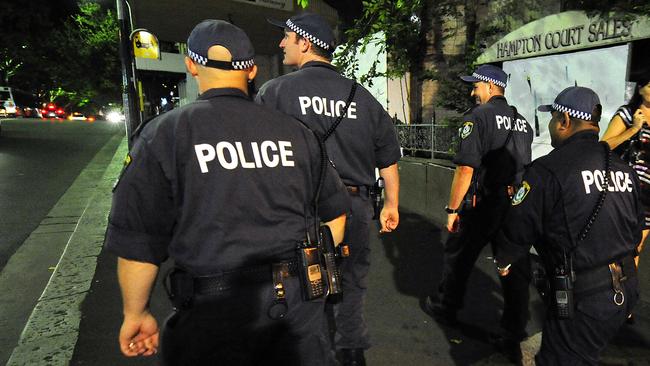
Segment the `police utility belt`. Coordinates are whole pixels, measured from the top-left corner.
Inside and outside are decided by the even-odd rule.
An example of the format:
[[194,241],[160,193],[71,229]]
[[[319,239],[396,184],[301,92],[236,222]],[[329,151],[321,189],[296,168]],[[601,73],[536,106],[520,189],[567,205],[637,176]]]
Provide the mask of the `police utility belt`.
[[308,301],[332,295],[338,295],[342,293],[342,281],[339,266],[341,258],[349,256],[349,247],[343,243],[335,247],[331,232],[328,226],[321,226],[319,231],[320,239],[320,246],[313,243],[308,239],[297,246],[295,258],[273,263],[248,267],[213,275],[201,276],[195,276],[178,267],[172,269],[167,275],[164,283],[165,289],[175,309],[179,310],[190,309],[198,296],[209,300],[211,296],[217,297],[228,290],[267,283],[273,286],[274,299],[267,310],[268,316],[273,319],[282,319],[288,311],[288,305],[286,299],[286,287],[284,283],[287,278],[298,277],[301,284],[301,292],[303,300]]
[[371,202],[373,210],[373,220],[379,220],[381,210],[384,202],[382,193],[384,188],[384,179],[380,176],[372,186],[360,185],[359,186],[353,185],[346,185],[346,188],[350,196],[357,196],[367,198],[369,198]]

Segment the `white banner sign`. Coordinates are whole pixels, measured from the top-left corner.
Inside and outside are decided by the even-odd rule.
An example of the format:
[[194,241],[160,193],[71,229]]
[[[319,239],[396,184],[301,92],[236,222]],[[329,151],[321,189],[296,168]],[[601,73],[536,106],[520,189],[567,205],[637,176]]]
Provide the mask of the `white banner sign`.
[[241,3],[246,3],[254,5],[272,8],[276,9],[289,11],[293,11],[293,4],[295,0],[232,0]]

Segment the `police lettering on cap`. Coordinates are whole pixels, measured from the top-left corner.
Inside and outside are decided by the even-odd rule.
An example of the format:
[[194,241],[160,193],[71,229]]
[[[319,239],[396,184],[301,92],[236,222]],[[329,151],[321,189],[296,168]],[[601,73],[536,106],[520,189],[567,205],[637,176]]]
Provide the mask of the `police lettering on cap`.
[[482,65],[474,71],[472,75],[463,76],[459,77],[464,81],[473,83],[478,82],[491,82],[498,86],[505,88],[507,84],[507,80],[508,76],[503,70],[495,66],[491,65]]
[[333,52],[335,47],[335,38],[331,27],[323,17],[317,14],[311,13],[303,13],[293,16],[285,21],[281,21],[270,19],[266,19],[269,23],[279,27],[288,29],[307,39],[326,51]]
[[[188,55],[192,60],[201,65],[226,70],[242,70],[247,69],[253,66],[255,53],[252,43],[244,31],[236,26],[222,20],[207,19],[195,26],[190,35],[187,42],[188,50]],[[232,61],[224,61],[208,59],[208,52],[209,48],[216,45],[222,46],[227,49],[230,53],[232,57]]]
[[573,86],[565,89],[557,95],[553,104],[539,106],[537,110],[544,112],[553,112],[551,111],[567,112],[569,116],[583,120],[590,121],[599,122],[601,115],[602,107],[598,95],[591,89],[585,87]]

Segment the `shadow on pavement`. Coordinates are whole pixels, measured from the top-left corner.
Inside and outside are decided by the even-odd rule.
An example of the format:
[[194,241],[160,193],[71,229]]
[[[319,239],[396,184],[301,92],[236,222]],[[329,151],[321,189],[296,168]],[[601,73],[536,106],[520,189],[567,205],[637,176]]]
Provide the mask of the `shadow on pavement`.
[[[410,213],[401,213],[399,229],[392,235],[383,236],[381,240],[387,258],[393,267],[393,277],[397,290],[402,294],[417,298],[422,305],[425,297],[437,288],[442,275],[443,247],[447,234],[442,232],[441,229],[419,215]],[[480,256],[469,280],[464,309],[458,313],[460,324],[455,327],[447,327],[433,323],[442,330],[449,345],[450,355],[456,365],[469,365],[484,359],[496,352],[489,342],[490,334],[497,332],[503,303],[498,280],[495,275],[491,276],[486,273],[486,257],[492,254],[488,245]],[[424,311],[420,308],[413,311]]]

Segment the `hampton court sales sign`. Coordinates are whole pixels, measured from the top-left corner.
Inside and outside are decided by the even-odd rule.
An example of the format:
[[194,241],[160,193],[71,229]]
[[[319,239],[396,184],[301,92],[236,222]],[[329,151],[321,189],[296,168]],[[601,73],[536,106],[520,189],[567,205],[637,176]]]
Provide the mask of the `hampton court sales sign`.
[[590,18],[584,12],[576,11],[571,11],[545,17],[537,21],[531,22],[512,32],[488,48],[476,61],[480,64],[510,60],[596,47],[619,43],[625,43],[644,38],[650,38],[650,19],[646,17],[640,17],[629,15],[612,15],[606,18],[595,17]]

